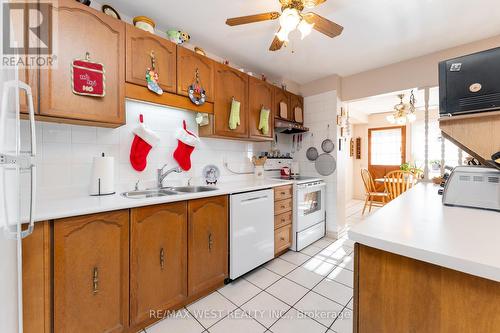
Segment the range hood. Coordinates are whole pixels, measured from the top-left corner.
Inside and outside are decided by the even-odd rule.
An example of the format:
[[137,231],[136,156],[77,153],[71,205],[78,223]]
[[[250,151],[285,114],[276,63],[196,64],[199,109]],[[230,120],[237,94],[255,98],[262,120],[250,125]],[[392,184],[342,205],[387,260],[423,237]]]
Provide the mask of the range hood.
[[302,125],[298,123],[280,119],[275,119],[274,125],[275,129],[275,132],[279,133],[292,134],[308,132],[309,128]]

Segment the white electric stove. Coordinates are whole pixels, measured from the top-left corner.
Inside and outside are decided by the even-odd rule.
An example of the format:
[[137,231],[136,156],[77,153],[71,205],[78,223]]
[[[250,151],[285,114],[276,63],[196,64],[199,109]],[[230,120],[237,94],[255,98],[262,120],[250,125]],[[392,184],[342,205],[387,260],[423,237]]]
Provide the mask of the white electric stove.
[[287,178],[279,177],[274,177],[274,179],[279,179],[293,181],[293,192],[294,196],[293,209],[293,219],[292,223],[293,237],[291,249],[295,251],[299,251],[321,238],[326,234],[326,214],[325,207],[326,183],[321,179],[316,177],[296,176]]

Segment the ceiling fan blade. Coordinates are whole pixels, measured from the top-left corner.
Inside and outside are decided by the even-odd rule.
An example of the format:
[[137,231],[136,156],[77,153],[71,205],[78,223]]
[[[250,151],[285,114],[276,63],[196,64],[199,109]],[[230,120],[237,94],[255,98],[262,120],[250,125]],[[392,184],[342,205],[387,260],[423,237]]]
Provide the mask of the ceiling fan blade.
[[344,28],[341,26],[317,14],[313,13],[307,13],[303,14],[303,18],[310,24],[314,23],[314,29],[332,38],[333,38],[341,34]]
[[281,49],[284,44],[284,42],[280,40],[277,36],[276,34],[269,48],[270,51],[276,51],[280,49]]
[[280,13],[276,12],[268,12],[270,13],[265,13],[240,17],[230,18],[226,20],[226,24],[230,26],[233,26],[258,22],[277,19],[280,15]]

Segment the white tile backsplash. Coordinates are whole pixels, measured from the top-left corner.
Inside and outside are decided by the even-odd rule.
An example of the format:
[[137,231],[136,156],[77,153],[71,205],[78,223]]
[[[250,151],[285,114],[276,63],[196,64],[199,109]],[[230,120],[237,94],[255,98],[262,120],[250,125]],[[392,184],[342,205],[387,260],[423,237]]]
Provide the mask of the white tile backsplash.
[[[132,188],[135,182],[140,179],[142,183],[153,183],[156,178],[156,169],[167,163],[172,166],[177,164],[172,156],[177,144],[175,133],[182,125],[182,120],[186,120],[188,129],[196,133],[198,132],[195,120],[195,113],[161,106],[126,100],[127,124],[115,129],[37,122],[38,178],[38,185],[42,190],[66,187],[87,188],[90,181],[93,157],[98,156],[103,152],[108,156],[115,156],[115,183],[119,186],[128,186]],[[200,183],[203,168],[209,164],[216,164],[221,172],[221,181],[237,180],[247,176],[233,175],[222,166],[226,160],[234,171],[253,171],[249,157],[263,150],[268,151],[270,143],[251,143],[241,141],[201,138],[201,142],[192,155],[192,170],[179,174],[170,174],[165,182],[183,182],[192,177]],[[139,114],[144,114],[144,124],[160,136],[160,143],[149,152],[147,168],[142,172],[136,172],[129,163],[130,149],[133,138],[132,130],[138,125]],[[26,120],[22,123],[23,137],[27,137],[29,126]]]

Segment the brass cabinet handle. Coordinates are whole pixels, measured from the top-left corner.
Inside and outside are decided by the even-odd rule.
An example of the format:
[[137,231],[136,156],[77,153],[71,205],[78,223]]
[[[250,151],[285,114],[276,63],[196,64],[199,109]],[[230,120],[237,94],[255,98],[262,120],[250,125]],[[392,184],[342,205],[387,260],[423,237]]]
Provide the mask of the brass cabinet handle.
[[160,251],[160,265],[162,270],[164,269],[165,259],[165,257],[164,248],[161,248]]
[[212,233],[209,233],[208,238],[208,246],[209,252],[211,252],[213,244],[214,240],[213,242],[213,238]]
[[283,209],[287,207],[285,205],[281,205],[282,210]]
[[98,289],[99,278],[98,275],[98,269],[99,268],[95,267],[93,269],[93,279],[92,277],[93,285],[93,293],[94,295],[98,293],[99,290]]
[[281,195],[285,195],[287,193],[285,192],[281,192]]
[[285,241],[285,238],[284,237],[280,237],[281,242],[282,241]]

